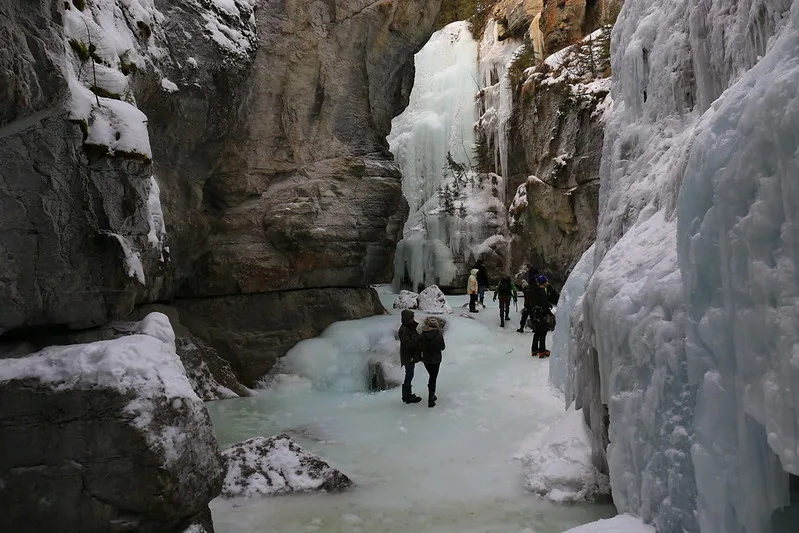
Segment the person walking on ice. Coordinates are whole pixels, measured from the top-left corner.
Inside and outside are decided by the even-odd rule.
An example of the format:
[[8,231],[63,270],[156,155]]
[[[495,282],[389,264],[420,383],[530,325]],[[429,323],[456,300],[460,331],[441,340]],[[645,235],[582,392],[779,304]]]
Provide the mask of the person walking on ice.
[[474,267],[470,272],[467,284],[467,292],[469,296],[469,312],[473,313],[477,313],[476,305],[478,300],[478,285],[477,276],[478,270]]
[[418,324],[414,319],[414,312],[406,309],[401,312],[401,325],[398,331],[398,335],[400,342],[400,354],[401,364],[405,371],[405,378],[402,387],[402,399],[404,403],[416,403],[420,402],[422,398],[412,393],[412,381],[414,376],[415,364],[421,360],[419,336],[417,329]]
[[427,317],[424,322],[422,332],[420,336],[420,344],[422,355],[422,361],[429,375],[428,386],[428,407],[431,408],[435,406],[437,398],[436,393],[436,383],[442,357],[442,352],[445,348],[445,344],[442,331],[442,320],[436,317]]
[[546,348],[546,336],[548,332],[554,328],[554,316],[551,311],[552,303],[546,287],[548,283],[547,277],[543,275],[539,275],[536,279],[536,285],[531,294],[531,316],[534,334],[531,349],[531,356],[535,357],[544,358],[549,357],[550,353]]
[[486,268],[482,260],[483,259],[478,259],[473,268],[477,270],[476,279],[478,286],[478,300],[481,306],[485,309],[484,300],[484,294],[489,285],[489,281]]
[[504,327],[505,321],[509,321],[510,302],[512,298],[514,302],[517,302],[517,288],[509,276],[504,276],[495,289],[493,299],[495,301],[499,298],[500,327]]

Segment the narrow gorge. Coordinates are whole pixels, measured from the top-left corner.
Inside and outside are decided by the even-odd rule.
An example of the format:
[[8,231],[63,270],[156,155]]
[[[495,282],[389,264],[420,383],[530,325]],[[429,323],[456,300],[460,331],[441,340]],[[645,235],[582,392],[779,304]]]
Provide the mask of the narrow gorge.
[[[202,533],[256,531],[432,531],[690,533],[793,533],[799,520],[799,224],[799,0],[0,0],[0,456],[0,531]],[[467,277],[478,259],[486,264],[490,290],[506,275],[521,289],[533,266],[560,292],[549,360],[531,360],[528,338],[495,320],[492,307],[466,313]],[[409,411],[393,389],[404,380],[396,334],[401,306],[438,317],[448,343],[437,409]],[[281,500],[270,496],[305,491],[326,493]]]

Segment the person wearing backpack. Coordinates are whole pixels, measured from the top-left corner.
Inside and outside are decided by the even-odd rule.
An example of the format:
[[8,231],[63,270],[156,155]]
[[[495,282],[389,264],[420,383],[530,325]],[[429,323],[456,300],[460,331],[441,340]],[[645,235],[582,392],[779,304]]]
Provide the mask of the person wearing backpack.
[[548,278],[544,275],[539,275],[536,279],[536,286],[531,294],[531,318],[533,325],[534,334],[531,349],[531,356],[535,357],[544,358],[549,357],[550,353],[546,348],[546,336],[548,332],[553,327],[554,317],[551,311],[552,306],[551,297],[547,292],[546,287],[548,283]]
[[495,289],[493,299],[495,302],[499,298],[500,327],[504,327],[505,321],[509,320],[510,300],[517,302],[517,288],[509,276],[504,276]]
[[435,406],[437,400],[436,391],[436,383],[442,357],[442,352],[445,348],[445,344],[442,332],[442,319],[430,316],[425,319],[420,337],[420,346],[422,354],[422,361],[429,375],[428,386],[428,407],[431,408]]

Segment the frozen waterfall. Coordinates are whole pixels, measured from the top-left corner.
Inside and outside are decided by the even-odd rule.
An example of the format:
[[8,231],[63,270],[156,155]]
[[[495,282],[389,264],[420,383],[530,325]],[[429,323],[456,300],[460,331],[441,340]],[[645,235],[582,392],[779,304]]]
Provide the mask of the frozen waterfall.
[[413,290],[433,284],[445,287],[465,283],[466,270],[476,258],[492,256],[496,248],[505,248],[504,180],[496,174],[477,174],[473,169],[474,127],[477,117],[475,95],[478,91],[477,45],[466,22],[455,22],[435,33],[427,44],[416,56],[416,74],[408,108],[393,121],[389,143],[403,174],[403,191],[410,207],[410,215],[404,229],[403,238],[398,244],[395,259],[395,287],[410,283]]

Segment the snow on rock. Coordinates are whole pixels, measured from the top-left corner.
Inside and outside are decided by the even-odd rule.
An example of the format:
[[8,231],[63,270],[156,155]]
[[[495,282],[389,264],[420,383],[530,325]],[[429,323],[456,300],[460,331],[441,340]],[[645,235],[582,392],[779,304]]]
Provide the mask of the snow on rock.
[[600,520],[569,529],[562,533],[656,533],[656,530],[651,526],[645,524],[638,518],[626,514],[622,514],[612,518]]
[[453,311],[451,307],[448,303],[446,297],[439,287],[435,285],[432,285],[424,289],[418,296],[418,309],[421,311],[432,314],[439,314],[452,313]]
[[394,309],[417,309],[419,305],[418,298],[419,294],[411,291],[406,290],[402,290],[394,301],[393,306]]
[[592,465],[591,441],[582,410],[570,408],[561,419],[533,440],[527,448],[515,457],[525,466],[526,476],[526,486],[532,491],[554,502],[565,503],[581,501],[590,501],[610,497],[609,479]]
[[[0,438],[7,448],[0,471],[4,490],[0,490],[0,505],[9,512],[0,517],[0,525],[28,522],[33,530],[104,530],[114,519],[132,520],[145,531],[148,524],[173,521],[207,513],[207,504],[218,492],[222,475],[221,460],[209,418],[202,401],[195,394],[175,351],[174,334],[165,315],[152,313],[130,328],[134,334],[111,340],[65,346],[53,346],[24,357],[0,360]],[[54,494],[73,495],[46,506],[39,505],[42,485]],[[118,480],[125,477],[125,490],[120,494]],[[33,464],[42,466],[36,469],[26,468]]]
[[167,78],[162,78],[160,85],[163,90],[169,93],[173,93],[179,90],[177,85],[173,82]]
[[328,491],[342,490],[352,486],[352,481],[344,474],[328,465],[325,461],[305,451],[286,434],[281,434],[270,438],[254,437],[231,447],[222,453],[227,470],[221,494],[226,497],[251,497],[257,495],[273,495],[297,492]]

